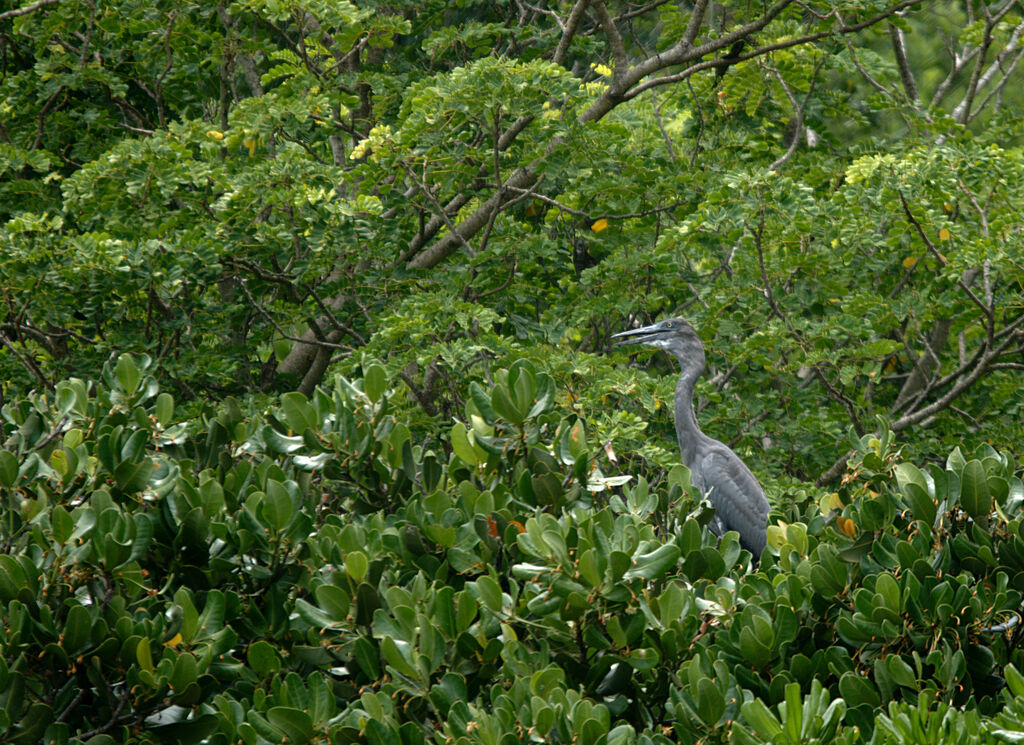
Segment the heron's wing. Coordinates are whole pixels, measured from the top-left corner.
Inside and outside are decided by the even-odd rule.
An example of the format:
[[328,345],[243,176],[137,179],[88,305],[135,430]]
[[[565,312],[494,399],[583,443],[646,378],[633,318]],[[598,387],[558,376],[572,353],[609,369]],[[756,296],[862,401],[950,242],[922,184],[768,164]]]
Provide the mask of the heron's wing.
[[763,491],[757,480],[739,457],[724,445],[716,442],[714,447],[710,448],[701,461],[704,485],[709,500],[716,510],[716,515],[727,530],[736,530],[740,535],[742,545],[758,557],[766,544],[766,529],[769,506]]

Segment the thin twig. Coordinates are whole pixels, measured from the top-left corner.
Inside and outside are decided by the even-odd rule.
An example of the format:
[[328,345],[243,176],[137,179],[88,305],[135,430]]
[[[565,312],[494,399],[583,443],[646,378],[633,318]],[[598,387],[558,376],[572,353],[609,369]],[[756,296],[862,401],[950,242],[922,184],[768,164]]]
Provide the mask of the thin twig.
[[27,14],[45,6],[57,4],[60,0],[39,0],[39,1],[28,6],[0,13],[0,20],[2,20]]
[[[348,345],[336,344],[319,338],[315,339],[301,338],[287,333],[276,321],[267,310],[255,300],[249,291],[244,282],[240,282],[238,286],[242,289],[250,303],[259,313],[265,317],[268,321],[282,337],[288,340],[301,343],[307,345],[333,349],[337,349],[351,351],[352,347]],[[314,321],[310,321],[311,325]]]
[[[932,255],[945,267],[949,261],[941,254],[932,242],[917,219],[912,212],[910,206],[901,189],[896,189],[905,214]],[[960,277],[957,282],[971,300],[985,315],[989,322],[990,331],[994,331],[994,311],[983,302]]]

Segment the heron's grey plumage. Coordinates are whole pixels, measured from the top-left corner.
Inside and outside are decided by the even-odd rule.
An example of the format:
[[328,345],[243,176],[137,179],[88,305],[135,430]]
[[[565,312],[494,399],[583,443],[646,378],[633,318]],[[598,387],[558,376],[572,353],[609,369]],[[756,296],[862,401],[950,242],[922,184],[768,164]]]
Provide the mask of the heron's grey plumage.
[[693,483],[715,508],[715,516],[710,527],[719,536],[729,530],[738,531],[742,545],[759,558],[766,544],[766,531],[769,506],[760,484],[742,460],[725,444],[704,434],[697,423],[693,407],[693,394],[696,381],[704,371],[705,355],[702,343],[691,325],[682,318],[674,319],[613,335],[620,340],[619,344],[640,344],[662,348],[677,358],[682,371],[675,393],[675,425],[683,463],[690,469]]

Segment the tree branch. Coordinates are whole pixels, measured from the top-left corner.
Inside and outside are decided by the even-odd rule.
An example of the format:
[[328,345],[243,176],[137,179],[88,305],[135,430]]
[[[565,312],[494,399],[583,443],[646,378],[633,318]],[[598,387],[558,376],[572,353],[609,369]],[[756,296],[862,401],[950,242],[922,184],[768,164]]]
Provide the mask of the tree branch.
[[40,0],[30,5],[0,13],[0,20],[25,15],[43,7],[56,4],[61,0]]
[[614,63],[613,80],[616,85],[625,78],[629,65],[622,37],[608,11],[604,0],[593,0],[593,7],[610,46]]
[[901,80],[906,94],[909,100],[914,103],[919,102],[919,94],[914,76],[909,63],[903,31],[896,24],[889,23],[889,33]]
[[566,23],[563,33],[552,59],[554,63],[563,66],[567,58],[568,50],[572,40],[575,35],[586,8],[589,3],[588,0],[577,0]]

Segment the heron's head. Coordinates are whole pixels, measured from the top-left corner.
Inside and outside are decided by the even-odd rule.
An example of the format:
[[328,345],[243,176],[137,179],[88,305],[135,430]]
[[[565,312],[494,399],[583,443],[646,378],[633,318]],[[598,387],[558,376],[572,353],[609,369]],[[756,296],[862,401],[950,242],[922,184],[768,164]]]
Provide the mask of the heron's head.
[[672,318],[651,325],[614,334],[611,338],[619,340],[616,346],[629,345],[645,345],[663,349],[673,354],[684,364],[704,360],[704,351],[703,346],[695,330],[684,318]]

